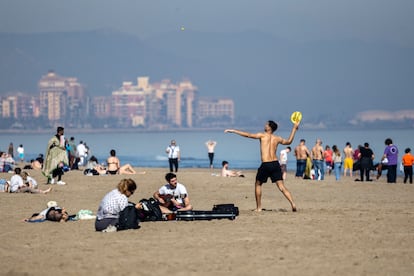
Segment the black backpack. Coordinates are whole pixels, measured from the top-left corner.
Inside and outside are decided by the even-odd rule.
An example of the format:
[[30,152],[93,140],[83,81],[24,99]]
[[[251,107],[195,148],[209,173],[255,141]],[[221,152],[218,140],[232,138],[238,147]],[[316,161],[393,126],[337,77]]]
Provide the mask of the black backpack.
[[127,207],[126,207],[120,212],[119,219],[118,228],[117,226],[118,231],[122,230],[133,229],[138,229],[140,228],[139,224],[140,222],[139,211],[135,208],[135,204],[131,202],[130,201]]
[[141,212],[140,216],[143,222],[144,221],[158,221],[163,220],[162,212],[159,206],[159,202],[153,198],[148,198],[150,199],[141,199],[140,202],[143,206],[143,209],[139,211]]

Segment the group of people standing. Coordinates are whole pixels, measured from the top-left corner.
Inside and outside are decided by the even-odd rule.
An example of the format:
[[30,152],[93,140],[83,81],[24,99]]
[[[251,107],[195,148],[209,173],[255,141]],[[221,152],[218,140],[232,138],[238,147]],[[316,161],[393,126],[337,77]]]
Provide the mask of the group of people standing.
[[385,149],[378,164],[374,164],[375,155],[368,142],[353,149],[351,143],[348,141],[341,152],[337,145],[333,145],[331,150],[330,146],[322,147],[322,140],[318,138],[311,150],[307,148],[305,139],[301,139],[299,145],[295,146],[294,154],[296,158],[296,171],[295,176],[298,178],[305,178],[319,180],[324,180],[325,169],[329,175],[333,169],[337,181],[341,179],[341,175],[353,177],[353,171],[359,170],[359,177],[354,181],[372,181],[371,175],[371,171],[377,171],[377,180],[381,175],[383,170],[387,170],[387,183],[396,183],[397,177],[397,168],[400,161],[404,169],[404,184],[409,179],[411,184],[413,174],[412,167],[414,163],[410,148],[405,149],[405,154],[401,161],[398,157],[399,152],[398,148],[393,142],[391,138],[385,139]]

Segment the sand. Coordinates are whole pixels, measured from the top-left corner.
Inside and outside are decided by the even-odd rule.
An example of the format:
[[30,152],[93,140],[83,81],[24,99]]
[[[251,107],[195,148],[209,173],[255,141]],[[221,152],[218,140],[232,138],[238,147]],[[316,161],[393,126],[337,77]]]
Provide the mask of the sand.
[[[289,203],[270,181],[263,188],[263,207],[267,210],[260,213],[253,212],[255,205],[253,185],[255,176],[255,171],[245,171],[246,178],[225,178],[211,175],[209,169],[184,169],[178,172],[178,180],[187,187],[193,207],[198,210],[210,210],[214,204],[233,203],[239,207],[240,215],[233,220],[143,222],[140,229],[110,233],[94,232],[94,220],[82,220],[63,223],[48,222],[38,223],[24,223],[22,219],[42,210],[50,200],[56,201],[73,215],[82,209],[91,210],[95,213],[102,197],[115,186],[123,176],[84,176],[81,171],[68,172],[64,176],[65,186],[53,185],[53,191],[47,195],[35,194],[14,194],[0,193],[1,232],[0,275],[333,275],[412,275],[414,270],[414,185],[403,184],[400,177],[396,185],[387,184],[384,175],[378,182],[354,182],[353,178],[347,177],[336,183],[334,176],[327,176],[325,181],[298,180],[290,173],[285,183],[296,201],[298,212],[291,212]],[[136,168],[147,171],[145,175],[132,175],[140,187],[129,201],[137,202],[143,198],[147,198],[164,183],[164,176],[168,169]],[[38,171],[31,171],[32,176],[40,182],[40,188],[46,189],[45,180]],[[10,174],[0,174],[2,178],[10,178]]]

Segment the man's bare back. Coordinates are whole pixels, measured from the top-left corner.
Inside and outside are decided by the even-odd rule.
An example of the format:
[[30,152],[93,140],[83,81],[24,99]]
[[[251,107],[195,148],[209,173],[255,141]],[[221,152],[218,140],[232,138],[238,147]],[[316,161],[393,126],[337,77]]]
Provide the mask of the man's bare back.
[[310,154],[310,153],[304,141],[301,141],[299,145],[295,147],[295,152],[296,159],[301,160],[307,159],[307,158]]
[[260,143],[261,161],[264,162],[268,162],[277,161],[278,159],[276,154],[278,145],[282,139],[281,138],[280,136],[276,136],[265,132],[257,135],[261,136],[260,137]]
[[346,158],[352,158],[353,156],[354,151],[353,151],[352,147],[348,146],[346,146],[343,151],[344,151],[345,157]]

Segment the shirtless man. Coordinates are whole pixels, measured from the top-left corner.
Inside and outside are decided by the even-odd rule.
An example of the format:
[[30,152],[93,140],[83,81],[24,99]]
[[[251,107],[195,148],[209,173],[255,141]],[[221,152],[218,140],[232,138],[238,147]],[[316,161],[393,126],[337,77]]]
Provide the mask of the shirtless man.
[[276,154],[278,144],[286,145],[290,145],[292,142],[299,125],[299,122],[295,123],[288,139],[285,139],[279,136],[273,134],[277,129],[278,125],[273,121],[269,121],[265,124],[264,131],[255,134],[233,129],[226,129],[224,133],[234,133],[244,137],[260,140],[260,150],[262,163],[258,170],[256,177],[255,186],[256,211],[258,212],[262,211],[261,201],[262,189],[262,184],[267,182],[267,180],[270,176],[272,183],[275,183],[279,189],[284,195],[290,203],[293,212],[296,212],[296,206],[289,191],[284,185],[281,169]]
[[305,171],[306,167],[306,163],[307,157],[311,156],[310,155],[310,152],[305,144],[305,139],[301,139],[299,145],[296,146],[294,152],[297,162],[297,166],[296,175],[295,173],[296,178],[303,178],[304,176]]
[[229,169],[229,165],[228,161],[222,161],[222,172],[221,176],[226,177],[244,177],[242,171],[237,171],[231,170]]
[[323,162],[324,156],[324,150],[322,146],[322,140],[318,138],[313,148],[311,153],[313,166],[315,171],[315,180],[319,180],[319,172],[320,174],[320,180],[324,180],[324,160]]
[[217,142],[212,140],[210,140],[205,143],[208,150],[208,155],[210,167],[210,170],[214,169],[213,168],[214,152],[215,147],[217,144]]
[[349,141],[348,143],[347,141],[346,146],[343,150],[344,154],[344,176],[346,176],[347,169],[349,171],[350,177],[352,177],[353,169],[353,160],[354,150],[353,150],[351,145]]

